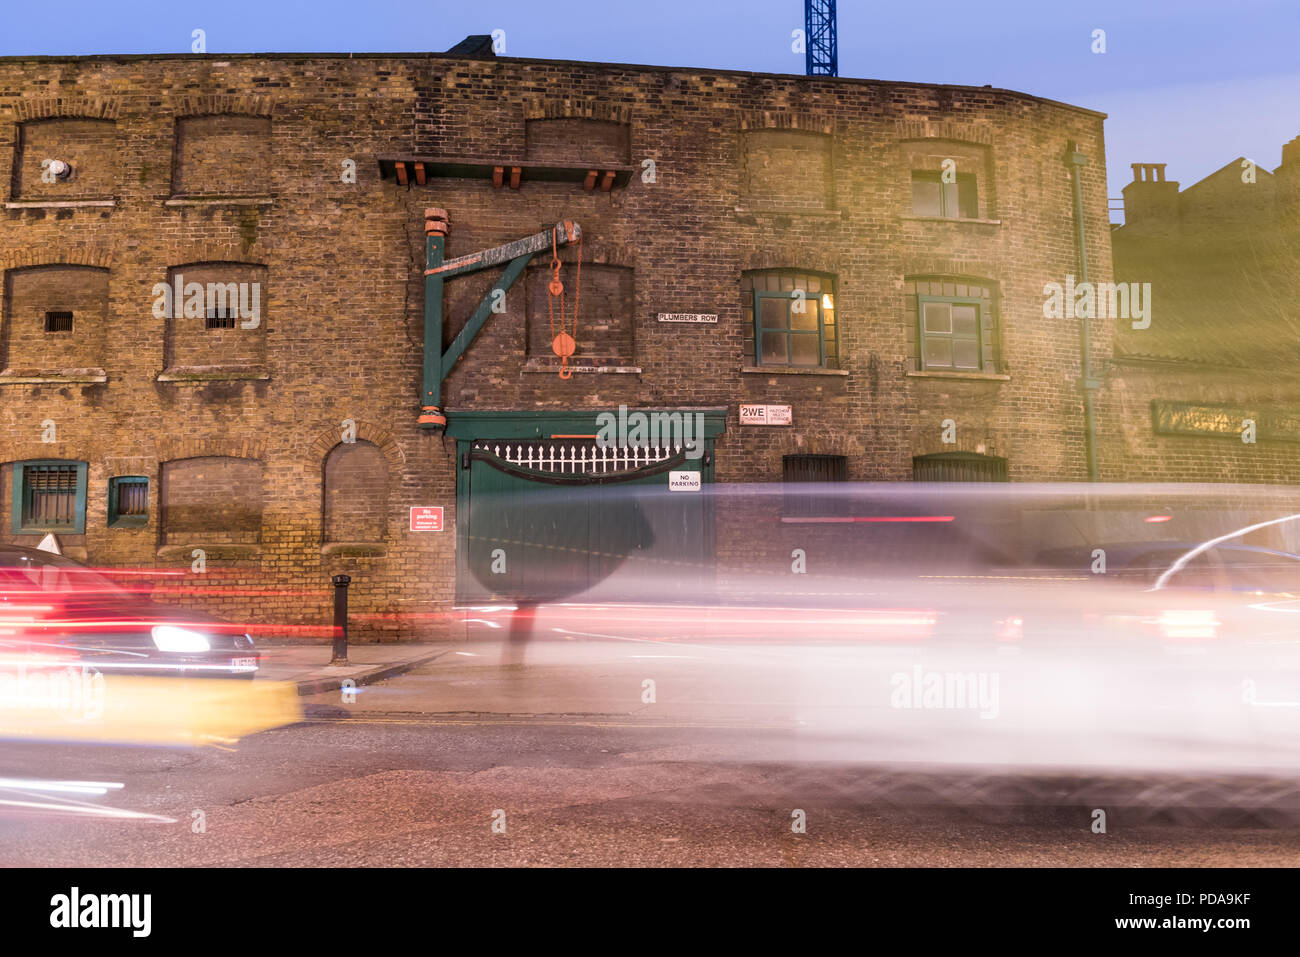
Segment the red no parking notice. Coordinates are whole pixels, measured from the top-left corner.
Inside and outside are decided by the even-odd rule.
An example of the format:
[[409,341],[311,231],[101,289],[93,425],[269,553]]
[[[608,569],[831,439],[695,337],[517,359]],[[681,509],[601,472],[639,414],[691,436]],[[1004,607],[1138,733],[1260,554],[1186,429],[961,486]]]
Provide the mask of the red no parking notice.
[[410,531],[426,531],[439,532],[443,531],[443,507],[418,506],[410,508]]

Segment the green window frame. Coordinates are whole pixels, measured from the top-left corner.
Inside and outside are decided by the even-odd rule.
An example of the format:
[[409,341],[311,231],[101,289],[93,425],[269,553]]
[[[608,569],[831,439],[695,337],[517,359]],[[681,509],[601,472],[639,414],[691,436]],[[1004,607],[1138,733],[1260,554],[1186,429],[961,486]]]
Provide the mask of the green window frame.
[[69,534],[84,534],[87,496],[87,463],[73,460],[29,460],[14,462],[12,476],[12,502],[11,525],[14,534],[33,534],[49,532]]
[[[914,215],[961,219],[978,219],[978,196],[976,175],[969,173],[957,173],[955,182],[943,183],[941,171],[913,170],[912,175],[912,210]],[[934,208],[937,197],[937,213]]]
[[[755,364],[779,366],[816,368],[826,365],[826,340],[824,316],[820,295],[804,293],[800,296],[800,290],[773,292],[756,290],[754,305]],[[794,362],[797,343],[804,356],[812,357],[806,348],[815,336],[817,362]],[[775,357],[764,359],[768,346],[782,343],[784,360]],[[794,303],[801,298],[804,312],[796,311]]]
[[[839,367],[839,349],[836,314],[838,302],[835,277],[831,274],[805,270],[776,267],[742,272],[742,314],[746,323],[744,346],[746,358],[756,366],[795,369],[835,369]],[[796,299],[803,299],[803,313],[794,312]],[[766,334],[767,358],[763,357]]]
[[108,526],[112,528],[136,528],[148,526],[149,518],[149,479],[144,476],[118,476],[110,479],[108,490]]
[[979,297],[966,297],[920,294],[917,298],[917,315],[922,369],[946,371],[984,371],[982,331],[986,319],[983,302]]

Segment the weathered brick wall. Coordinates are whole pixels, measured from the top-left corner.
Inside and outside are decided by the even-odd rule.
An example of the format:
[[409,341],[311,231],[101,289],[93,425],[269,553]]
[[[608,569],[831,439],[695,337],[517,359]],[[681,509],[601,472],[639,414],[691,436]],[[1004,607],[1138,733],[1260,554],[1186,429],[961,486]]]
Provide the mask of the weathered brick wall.
[[549,116],[526,120],[526,155],[529,161],[620,166],[629,163],[629,123],[581,117]]
[[[331,573],[353,575],[352,604],[361,632],[394,639],[439,634],[454,582],[455,444],[416,430],[422,335],[423,208],[450,210],[449,258],[522,237],[568,217],[585,229],[582,340],[640,373],[555,375],[553,357],[534,355],[539,298],[531,292],[550,257],[540,254],[446,382],[443,401],[450,410],[727,405],[732,413],[716,449],[718,481],[777,481],[784,453],[846,454],[851,479],[907,480],[913,455],[957,449],[1007,456],[1013,480],[1084,477],[1077,323],[1042,319],[1042,284],[1076,271],[1072,199],[1063,156],[1071,140],[1090,158],[1082,177],[1093,276],[1110,275],[1101,116],[1001,90],[540,61],[288,55],[0,60],[0,183],[13,181],[18,123],[38,117],[113,119],[118,174],[95,188],[115,206],[6,208],[0,232],[0,269],[59,263],[108,268],[106,383],[0,384],[0,462],[60,457],[90,462],[87,534],[67,539],[70,551],[107,565],[167,565],[187,574],[168,584],[169,594],[300,635],[325,634]],[[242,262],[264,268],[262,340],[256,350],[226,358],[243,372],[169,381],[166,324],[152,314],[152,287],[178,265]],[[835,276],[842,375],[748,371],[742,272],[778,266]],[[914,374],[905,276],[971,276],[995,289],[1000,378],[947,379]],[[163,527],[158,484],[165,467],[208,455],[256,461],[262,484],[260,540],[233,551],[213,547],[204,580],[190,571],[192,548],[222,544],[210,527]],[[655,164],[656,178],[606,193],[572,184],[527,182],[517,192],[482,180],[436,180],[406,189],[379,178],[374,156],[398,151],[519,161],[542,150],[565,162]],[[324,508],[326,458],[341,440],[346,419],[382,451],[389,483],[382,548],[331,549]],[[916,146],[983,157],[980,223],[910,219],[910,157]],[[151,476],[149,528],[106,528],[106,483],[118,474]],[[483,273],[449,281],[444,304],[449,342],[495,277]],[[738,402],[792,404],[793,427],[739,427]],[[447,533],[407,532],[409,506],[446,505]],[[769,530],[720,525],[719,554],[740,554]],[[657,323],[658,312],[717,312],[716,326]],[[765,174],[751,165],[746,140],[769,143]],[[827,143],[801,171],[792,143]],[[1094,355],[1110,353],[1108,324],[1094,324]],[[940,422],[956,419],[957,446],[940,442]],[[41,442],[41,420],[59,423],[57,444]],[[576,249],[563,253],[570,282]]]

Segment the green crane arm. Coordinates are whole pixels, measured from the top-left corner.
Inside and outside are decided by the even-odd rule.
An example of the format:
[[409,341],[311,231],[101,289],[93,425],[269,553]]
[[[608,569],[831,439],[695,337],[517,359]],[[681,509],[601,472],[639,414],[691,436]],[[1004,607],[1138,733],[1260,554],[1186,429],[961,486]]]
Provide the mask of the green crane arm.
[[[424,355],[421,412],[418,423],[421,428],[442,431],[447,420],[441,405],[441,385],[491,315],[493,303],[501,298],[521,274],[534,254],[551,246],[569,245],[581,238],[581,227],[574,222],[566,220],[531,236],[476,253],[444,261],[443,254],[448,225],[445,210],[426,209],[426,249],[424,331]],[[442,302],[443,284],[446,279],[507,263],[502,275],[487,293],[464,327],[445,352],[441,349],[443,328]]]

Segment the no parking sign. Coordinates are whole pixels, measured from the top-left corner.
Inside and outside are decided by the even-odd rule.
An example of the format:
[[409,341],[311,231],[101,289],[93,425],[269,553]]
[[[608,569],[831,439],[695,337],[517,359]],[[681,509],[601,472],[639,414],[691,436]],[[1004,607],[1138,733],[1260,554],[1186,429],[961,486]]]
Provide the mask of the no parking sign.
[[410,508],[410,530],[414,532],[420,531],[443,532],[443,507],[418,506]]

